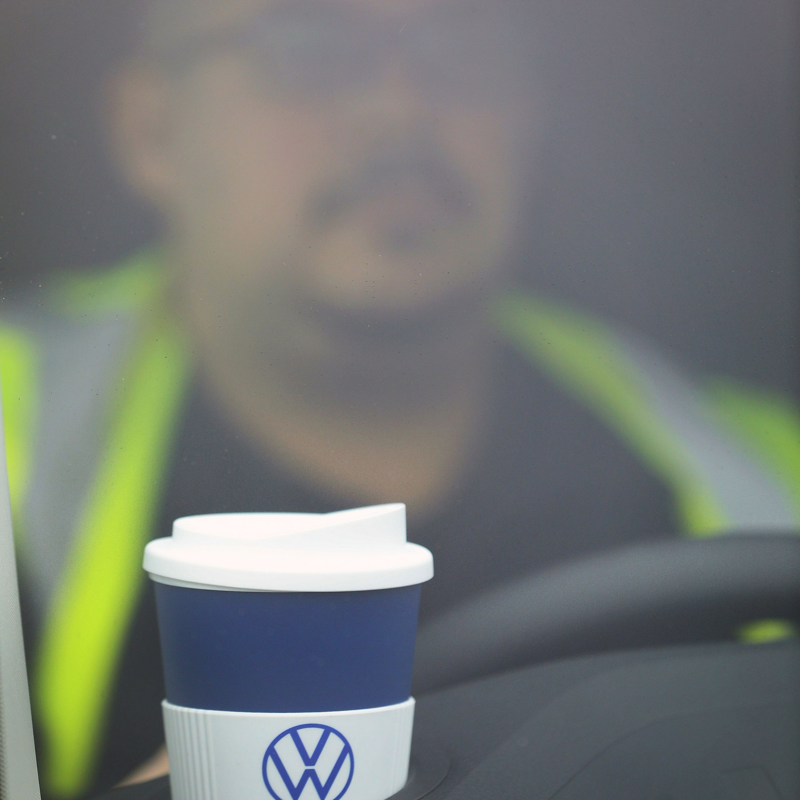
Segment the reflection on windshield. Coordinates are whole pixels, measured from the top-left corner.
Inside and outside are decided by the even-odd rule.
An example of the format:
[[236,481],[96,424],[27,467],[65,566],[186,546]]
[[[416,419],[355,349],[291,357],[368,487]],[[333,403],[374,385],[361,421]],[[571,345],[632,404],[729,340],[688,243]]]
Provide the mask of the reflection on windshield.
[[422,594],[422,623],[515,578],[614,548],[684,535],[705,536],[740,529],[786,530],[797,526],[800,450],[796,411],[797,207],[797,18],[789,2],[758,9],[618,2],[529,4],[515,0],[203,0],[6,9],[4,67],[17,78],[3,89],[8,159],[4,180],[0,346],[10,474],[32,661],[32,685],[45,795],[72,799],[113,785],[160,750],[163,685],[153,595],[140,570],[143,544],[170,531],[174,518],[201,512],[319,511],[405,501],[411,539],[432,549],[438,575]]

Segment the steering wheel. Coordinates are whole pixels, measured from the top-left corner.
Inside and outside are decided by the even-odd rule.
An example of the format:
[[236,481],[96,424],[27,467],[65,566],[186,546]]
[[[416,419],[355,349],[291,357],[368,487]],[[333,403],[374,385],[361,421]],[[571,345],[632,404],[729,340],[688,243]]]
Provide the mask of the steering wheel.
[[583,559],[516,580],[451,609],[421,628],[418,636],[413,690],[416,694],[533,663],[597,652],[734,638],[743,624],[764,619],[800,620],[800,536],[794,531],[775,533],[739,533],[699,540],[675,540],[635,546]]

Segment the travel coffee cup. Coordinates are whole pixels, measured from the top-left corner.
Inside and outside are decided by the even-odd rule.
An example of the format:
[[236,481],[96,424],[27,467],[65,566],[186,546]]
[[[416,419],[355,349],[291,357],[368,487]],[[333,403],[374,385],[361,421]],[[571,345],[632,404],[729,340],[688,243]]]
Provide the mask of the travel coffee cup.
[[145,547],[144,567],[154,580],[166,687],[163,707],[173,800],[383,800],[402,788],[407,779],[414,707],[410,692],[420,586],[434,575],[431,552],[406,541],[404,504],[392,504],[325,514],[220,514],[176,519],[171,537],[155,540]]

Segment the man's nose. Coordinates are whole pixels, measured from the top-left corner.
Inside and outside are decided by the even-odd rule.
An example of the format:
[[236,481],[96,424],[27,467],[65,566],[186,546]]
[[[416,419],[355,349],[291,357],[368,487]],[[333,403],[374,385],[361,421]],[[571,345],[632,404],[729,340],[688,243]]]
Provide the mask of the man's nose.
[[428,98],[424,90],[413,77],[410,65],[401,58],[395,57],[389,61],[376,77],[364,100],[364,109],[374,126],[387,126],[387,133],[395,135],[400,132],[413,131],[430,125],[435,117],[435,106]]

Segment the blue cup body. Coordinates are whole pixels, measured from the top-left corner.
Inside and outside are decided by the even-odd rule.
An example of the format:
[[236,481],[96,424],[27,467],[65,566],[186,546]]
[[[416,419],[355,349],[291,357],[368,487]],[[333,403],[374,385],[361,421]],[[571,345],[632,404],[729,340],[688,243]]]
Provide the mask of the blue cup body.
[[319,712],[372,708],[404,702],[410,693],[420,591],[419,585],[368,591],[334,592],[280,592],[209,590],[155,583],[155,587],[167,699],[172,704],[193,708],[251,712]]

